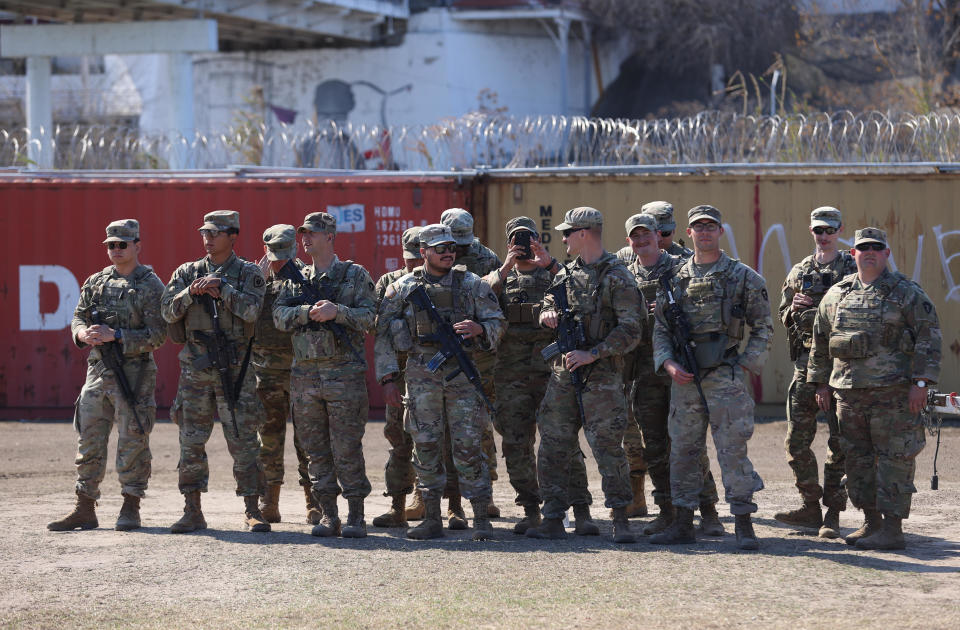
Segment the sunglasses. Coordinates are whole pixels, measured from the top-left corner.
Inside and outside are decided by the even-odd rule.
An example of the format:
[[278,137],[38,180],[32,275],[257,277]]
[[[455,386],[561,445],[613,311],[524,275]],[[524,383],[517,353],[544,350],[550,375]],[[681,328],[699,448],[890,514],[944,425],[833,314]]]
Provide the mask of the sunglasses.
[[708,221],[704,222],[699,222],[695,223],[690,227],[696,232],[700,232],[704,231],[711,232],[717,231],[719,229],[719,225],[712,221]]
[[665,231],[660,231],[660,235],[664,237],[668,237],[672,235],[673,231],[672,230],[669,230]]
[[861,243],[856,245],[855,248],[859,251],[864,252],[872,250],[877,252],[882,251],[886,249],[886,245],[876,242],[870,242],[866,243]]
[[439,245],[433,246],[434,251],[438,254],[455,253],[456,249],[456,244],[441,244]]
[[821,235],[825,233],[828,235],[832,235],[837,232],[837,228],[817,226],[812,228],[813,233],[817,235]]
[[562,231],[563,238],[567,238],[573,234],[585,230],[590,229],[586,227],[580,227],[578,228],[569,228]]
[[117,249],[127,249],[129,242],[121,241],[119,242],[108,242],[106,247],[110,250]]
[[216,238],[223,232],[219,230],[213,229],[201,229],[199,231],[201,235],[210,237],[211,238]]

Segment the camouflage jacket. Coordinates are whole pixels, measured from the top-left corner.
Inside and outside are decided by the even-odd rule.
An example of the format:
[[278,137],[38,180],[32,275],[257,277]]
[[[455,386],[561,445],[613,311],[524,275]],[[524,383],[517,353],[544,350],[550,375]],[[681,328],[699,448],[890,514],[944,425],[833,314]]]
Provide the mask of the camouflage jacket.
[[[846,251],[840,251],[832,261],[824,265],[818,264],[814,255],[808,256],[792,268],[783,284],[782,295],[778,310],[781,323],[787,328],[792,360],[798,361],[798,366],[805,370],[808,352],[812,342],[813,322],[820,302],[828,289],[849,274],[856,273],[856,264],[852,256]],[[810,308],[795,312],[792,307],[793,298],[797,294],[804,294],[813,299],[813,304]]]
[[[622,370],[622,357],[635,347],[643,332],[647,319],[646,309],[643,304],[633,276],[620,259],[605,250],[601,257],[593,264],[585,264],[579,256],[560,270],[554,278],[554,285],[566,280],[567,299],[571,309],[582,322],[587,339],[585,349],[599,358],[615,358],[618,368]],[[555,311],[553,295],[546,294],[541,309],[547,311]]]
[[815,321],[807,377],[808,382],[825,383],[836,389],[851,389],[890,386],[921,378],[933,383],[939,379],[942,337],[936,310],[922,288],[899,273],[886,270],[873,282],[865,286],[856,274],[849,275],[829,289],[820,304]]
[[478,276],[483,277],[492,271],[499,268],[502,263],[498,256],[490,249],[485,246],[475,237],[473,241],[468,247],[468,251],[466,255],[457,257],[456,264],[464,266],[469,271]]
[[185,330],[186,342],[179,355],[181,361],[188,362],[201,357],[207,353],[207,348],[196,340],[193,331],[213,332],[213,321],[204,304],[189,293],[189,286],[197,278],[211,274],[221,277],[220,297],[216,300],[221,328],[235,345],[235,350],[242,359],[262,306],[265,289],[265,281],[259,266],[232,253],[222,265],[215,266],[208,257],[183,264],[175,270],[164,290],[161,303],[161,311],[164,319],[172,324],[182,321]]
[[[687,259],[670,281],[674,298],[686,316],[693,340],[696,344],[695,354],[699,369],[709,369],[720,365],[741,366],[758,375],[768,355],[773,334],[772,314],[764,279],[748,266],[721,253],[719,260],[701,276],[693,258]],[[661,289],[657,296],[653,337],[654,366],[658,374],[666,374],[662,364],[670,358],[683,364],[676,353],[664,313],[667,297]],[[740,352],[740,344],[744,335],[744,323],[750,327],[750,334],[745,348]]]
[[[643,304],[651,314],[653,311],[659,286],[659,279],[664,276],[672,276],[684,263],[684,259],[672,255],[661,249],[660,254],[653,267],[646,267],[641,264],[638,258],[627,267],[634,276],[642,297]],[[636,349],[631,352],[626,365],[625,380],[630,381],[640,379],[644,382],[656,382],[662,384],[669,384],[670,377],[656,374],[654,367],[652,339],[653,335],[653,326],[646,326]]]
[[548,368],[539,352],[554,339],[552,330],[539,326],[539,314],[545,291],[552,285],[553,275],[546,269],[540,268],[527,272],[521,272],[515,266],[501,283],[499,269],[490,272],[484,279],[499,297],[499,304],[506,318],[508,327],[497,350],[497,370],[513,372],[535,369],[547,372]]
[[[665,251],[670,255],[684,259],[690,258],[693,254],[692,250],[675,241]],[[627,245],[617,251],[616,256],[622,260],[628,265],[636,260],[637,256],[633,251],[631,246]]]
[[[309,313],[313,304],[300,304],[301,289],[290,281],[284,281],[273,309],[273,320],[278,330],[291,331],[294,355],[294,365],[312,362],[329,377],[360,372],[366,370],[366,360],[359,361],[345,344],[341,343],[327,327],[311,327]],[[337,315],[333,321],[342,326],[347,334],[354,349],[364,355],[364,335],[373,327],[376,314],[376,302],[373,282],[365,268],[349,261],[340,261],[335,255],[329,268],[318,275],[314,265],[305,265],[302,272],[308,282],[331,295],[330,301],[337,304]]]
[[[265,369],[288,370],[292,367],[293,357],[292,332],[279,330],[273,320],[273,309],[284,282],[271,271],[266,279],[266,288],[263,305],[255,327],[254,342],[252,352],[252,362],[255,367]],[[293,261],[296,267],[303,273],[306,265],[296,257]]]
[[390,284],[391,284],[405,275],[410,272],[404,267],[393,271],[387,272],[378,279],[375,285],[375,290],[378,309],[386,291]]
[[[98,310],[104,324],[121,331],[121,343],[124,355],[130,357],[152,352],[162,346],[166,339],[166,324],[160,313],[160,299],[165,286],[149,266],[138,265],[130,276],[121,276],[112,264],[87,278],[80,291],[80,298],[71,323],[71,332],[74,343],[81,348],[88,345],[78,340],[78,333],[93,324],[91,310]],[[88,356],[88,362],[92,364],[102,359],[99,347],[93,347]]]
[[488,285],[478,276],[457,265],[438,281],[427,274],[422,266],[389,285],[378,311],[375,349],[376,375],[378,380],[399,371],[397,352],[406,352],[410,355],[433,355],[437,350],[437,344],[423,340],[422,336],[433,333],[434,326],[425,313],[420,313],[407,301],[407,297],[416,286],[423,285],[440,314],[452,324],[468,319],[481,325],[485,333],[468,350],[473,354],[480,350],[495,350],[504,332],[506,324],[497,299]]

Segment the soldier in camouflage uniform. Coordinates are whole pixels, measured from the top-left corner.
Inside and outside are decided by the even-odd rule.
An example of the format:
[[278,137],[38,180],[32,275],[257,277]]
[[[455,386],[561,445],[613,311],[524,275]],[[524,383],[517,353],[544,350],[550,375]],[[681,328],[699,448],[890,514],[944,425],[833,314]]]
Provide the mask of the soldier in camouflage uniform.
[[[406,373],[406,428],[414,441],[414,463],[426,507],[425,520],[418,526],[407,531],[407,536],[416,540],[443,536],[439,502],[449,476],[458,475],[460,491],[471,501],[474,514],[474,540],[486,539],[493,534],[486,508],[491,497],[491,480],[481,445],[482,428],[489,422],[485,405],[471,383],[462,373],[448,381],[445,376],[454,368],[445,364],[434,373],[425,366],[437,351],[437,343],[427,339],[437,328],[427,312],[415,308],[406,298],[418,287],[423,287],[438,311],[469,346],[469,354],[475,354],[477,347],[490,351],[495,349],[504,331],[505,323],[495,296],[482,280],[459,265],[455,267],[455,243],[449,228],[441,223],[422,227],[419,235],[425,264],[388,286],[377,316],[376,373],[378,380],[384,387],[384,397],[388,404],[398,405],[402,400],[396,382],[400,369],[396,353],[407,352]],[[446,432],[450,434],[455,469],[445,469],[443,452]]]
[[[302,271],[304,265],[297,257],[296,231],[292,225],[278,224],[266,229],[263,235],[265,255],[258,263],[267,282],[263,306],[256,324],[252,354],[252,361],[256,382],[256,391],[262,403],[265,416],[260,431],[261,446],[260,457],[265,472],[266,492],[260,503],[261,512],[268,523],[280,522],[279,497],[284,475],[284,452],[287,422],[290,412],[290,369],[294,358],[290,332],[278,330],[273,322],[272,309],[283,282],[277,274],[289,260]],[[305,491],[308,524],[319,523],[321,514],[312,493],[307,469],[308,459],[294,428],[294,446],[298,462],[299,482]]]
[[[567,211],[563,222],[554,228],[562,232],[568,255],[576,259],[557,274],[553,284],[564,283],[570,309],[582,323],[585,337],[582,347],[553,358],[547,390],[537,414],[541,440],[538,456],[539,482],[544,499],[543,524],[526,532],[530,537],[565,538],[562,519],[571,502],[569,493],[571,460],[578,448],[578,433],[582,426],[601,473],[606,507],[613,509],[613,540],[618,543],[636,542],[625,512],[632,499],[628,465],[622,445],[623,435],[629,418],[623,393],[623,356],[635,346],[646,325],[646,313],[634,280],[621,260],[604,250],[602,243],[602,214],[593,208],[581,207]],[[558,326],[558,311],[552,294],[546,294],[540,315],[540,324],[552,329]],[[585,386],[582,391],[584,418],[580,416],[570,373],[578,369]]]
[[[699,205],[688,211],[688,234],[693,240],[695,253],[671,279],[671,295],[687,320],[708,410],[704,405],[693,381],[694,377],[670,335],[675,332],[665,315],[669,295],[663,290],[658,292],[653,340],[655,369],[660,374],[669,374],[673,381],[668,429],[671,442],[670,467],[672,501],[676,509],[676,518],[670,527],[649,539],[654,544],[694,543],[693,511],[700,503],[704,480],[702,461],[708,424],[715,443],[727,500],[735,517],[735,531],[740,549],[754,550],[760,547],[749,516],[758,509],[752,495],[763,488],[763,483],[748,457],[747,444],[754,428],[754,402],[747,390],[741,369],[758,374],[768,353],[773,332],[770,305],[763,278],[747,266],[728,257],[718,246],[723,230],[720,212],[710,205]],[[747,344],[741,353],[740,345],[744,335],[744,323],[751,328]]]
[[[198,261],[185,263],[175,270],[162,295],[161,313],[170,326],[171,340],[185,345],[179,354],[181,374],[171,416],[178,425],[180,441],[179,488],[185,499],[184,516],[171,526],[171,533],[186,533],[207,527],[200,505],[200,494],[207,491],[209,474],[205,446],[213,429],[214,414],[219,417],[232,459],[237,494],[245,499],[245,526],[255,532],[271,531],[260,511],[257,500],[263,491],[263,474],[259,459],[260,444],[258,434],[263,409],[257,395],[253,371],[247,369],[252,346],[251,341],[263,301],[265,280],[258,266],[237,256],[233,250],[239,231],[239,215],[236,211],[218,210],[205,215],[203,224],[199,229],[208,255]],[[213,313],[218,313],[219,327],[226,341],[225,348],[229,363],[218,370],[203,340],[214,339],[216,328]],[[235,393],[235,404],[232,409],[223,385],[224,378]]]
[[[823,538],[836,538],[839,534],[839,513],[846,508],[847,494],[841,483],[844,472],[844,460],[835,410],[831,408],[825,412],[829,433],[822,488],[818,481],[817,459],[811,448],[816,432],[819,409],[815,398],[816,384],[807,382],[807,367],[812,340],[813,324],[819,302],[830,286],[857,270],[853,258],[845,251],[838,251],[838,239],[843,230],[841,214],[836,208],[824,206],[814,209],[811,214],[810,231],[815,241],[815,252],[793,267],[784,281],[779,309],[780,320],[788,331],[791,358],[794,362],[794,375],[788,390],[786,451],[803,503],[801,508],[776,514],[774,519],[790,525],[818,529]],[[827,509],[826,516],[821,515],[820,498]]]
[[[518,217],[506,222],[506,233],[509,249],[504,264],[484,279],[499,296],[501,309],[506,316],[509,326],[498,349],[495,376],[496,388],[501,394],[501,402],[496,411],[494,425],[502,440],[502,447],[510,482],[517,494],[516,504],[524,508],[525,517],[514,526],[514,533],[525,534],[527,530],[541,524],[540,511],[541,500],[534,448],[536,436],[536,411],[545,393],[550,374],[550,366],[541,356],[540,351],[554,340],[552,331],[539,325],[540,304],[555,275],[562,267],[541,245],[534,221],[527,217]],[[600,532],[589,512],[591,498],[583,457],[578,451],[571,461],[570,499],[575,512],[577,533],[595,535]],[[530,233],[530,252],[513,240],[522,230]]]
[[[422,494],[418,493],[411,510],[405,506],[406,496],[413,491],[417,476],[412,465],[413,442],[411,436],[404,429],[404,409],[402,405],[387,404],[385,411],[385,424],[383,432],[391,447],[385,470],[386,496],[392,497],[392,504],[389,511],[373,519],[373,526],[378,527],[407,527],[407,518],[422,519],[424,510],[422,500]],[[419,239],[420,226],[415,226],[403,231],[402,242],[404,267],[386,273],[378,279],[375,288],[378,310],[389,285],[411,272],[422,263]],[[399,371],[394,381],[401,395],[405,395],[404,372],[406,353],[398,353],[398,361]]]
[[[673,256],[687,259],[693,255],[693,251],[685,246],[683,240],[678,238],[675,243],[674,238],[676,224],[673,215],[673,206],[670,202],[662,201],[655,201],[644,204],[641,208],[641,213],[653,216],[657,221],[659,228],[658,232],[660,248]],[[633,262],[636,256],[631,247],[628,245],[617,251],[617,256],[627,264]]]
[[817,384],[816,399],[821,409],[827,411],[835,397],[843,447],[846,455],[847,488],[852,504],[865,513],[865,524],[845,540],[860,549],[905,549],[902,522],[909,514],[914,486],[915,460],[925,445],[924,428],[920,413],[927,401],[928,389],[939,377],[942,338],[936,311],[923,289],[902,274],[886,269],[890,252],[885,231],[870,227],[856,231],[853,255],[858,270],[832,286],[820,302],[814,324],[807,381]]
[[[669,409],[671,378],[654,372],[652,345],[652,327],[648,327],[637,348],[627,356],[625,376],[628,398],[635,426],[629,426],[624,439],[624,446],[631,464],[631,480],[636,503],[636,494],[643,491],[642,477],[638,479],[635,461],[645,461],[651,476],[654,500],[660,509],[659,516],[643,528],[644,535],[660,533],[674,521],[675,511],[671,498],[669,457],[670,445],[667,420]],[[672,276],[684,263],[685,259],[670,255],[659,247],[658,224],[653,215],[644,212],[630,217],[626,222],[627,240],[637,258],[627,266],[635,277],[646,308],[653,311],[660,278]],[[704,479],[700,496],[701,532],[711,536],[723,536],[724,530],[715,506],[718,500],[716,486],[705,448],[700,461]],[[630,457],[631,450],[641,449],[639,458]],[[631,434],[636,434],[636,439],[630,439]]]
[[[159,309],[163,284],[150,267],[138,263],[141,248],[138,221],[131,219],[111,222],[106,228],[108,255],[112,264],[89,277],[82,286],[80,299],[71,324],[72,339],[78,347],[90,347],[86,379],[77,401],[74,424],[78,432],[76,507],[65,518],[47,524],[48,529],[54,531],[97,528],[95,506],[105,474],[109,435],[114,422],[118,427],[117,469],[124,501],[114,529],[124,531],[140,528],[139,502],[145,494],[151,469],[149,438],[156,416],[155,388],[157,371],[152,353],[166,340],[166,326]],[[110,344],[119,344],[124,358],[123,370],[137,406],[135,416],[115,374],[101,360],[102,353],[114,351]]]
[[[350,261],[340,261],[334,252],[336,220],[331,214],[316,212],[307,215],[299,228],[305,253],[311,255],[313,264],[304,268],[304,278],[317,289],[321,297],[320,301],[303,303],[303,289],[290,280],[284,283],[273,309],[274,322],[278,329],[292,332],[294,360],[291,372],[291,393],[294,424],[309,459],[308,469],[313,491],[324,514],[310,534],[316,536],[365,537],[364,500],[372,489],[365,472],[362,439],[370,410],[365,379],[366,362],[363,357],[364,335],[374,324],[376,301],[372,279],[364,268]],[[338,515],[337,496],[342,492],[347,500],[349,511],[346,525],[342,525]],[[345,337],[339,339],[323,321],[338,324]]]
[[[457,253],[456,264],[465,267],[469,271],[482,278],[501,266],[501,261],[495,253],[484,245],[473,234],[474,219],[469,212],[460,208],[450,208],[441,213],[441,223],[449,226],[457,245]],[[497,399],[494,376],[497,360],[495,352],[478,351],[474,356],[488,399],[495,404]],[[483,429],[483,447],[492,481],[498,479],[496,449],[492,420]],[[463,519],[463,512],[459,505],[459,494],[456,490],[456,480],[453,478],[451,488],[447,491],[452,507],[447,511],[450,517],[455,523],[457,518]],[[500,517],[500,511],[491,498],[488,508],[492,517]],[[467,523],[463,520],[457,525],[465,527]],[[452,459],[448,458],[448,463],[452,465]]]

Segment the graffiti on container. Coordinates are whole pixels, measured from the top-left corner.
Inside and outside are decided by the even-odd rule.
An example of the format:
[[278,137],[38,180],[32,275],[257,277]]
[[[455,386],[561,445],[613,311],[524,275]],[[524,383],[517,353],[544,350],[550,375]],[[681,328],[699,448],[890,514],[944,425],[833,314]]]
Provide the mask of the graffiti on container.
[[[69,326],[80,295],[79,283],[73,273],[67,268],[57,265],[20,265],[19,270],[20,331],[29,331],[60,330]],[[56,309],[52,312],[41,312],[41,283],[52,285],[57,291]]]

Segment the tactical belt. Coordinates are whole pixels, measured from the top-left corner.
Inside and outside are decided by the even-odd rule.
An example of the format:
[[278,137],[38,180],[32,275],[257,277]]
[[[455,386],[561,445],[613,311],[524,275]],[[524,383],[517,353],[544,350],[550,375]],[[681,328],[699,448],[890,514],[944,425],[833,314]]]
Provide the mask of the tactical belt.
[[538,303],[513,303],[506,306],[506,317],[508,322],[512,324],[530,324],[535,323],[539,320],[540,306]]

